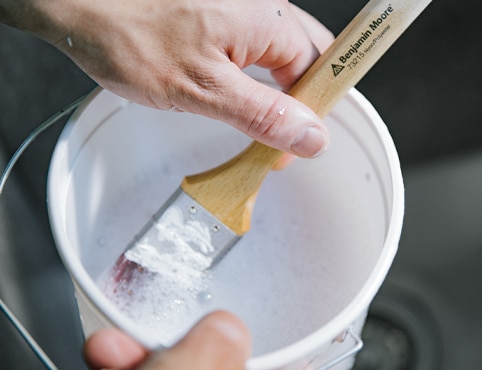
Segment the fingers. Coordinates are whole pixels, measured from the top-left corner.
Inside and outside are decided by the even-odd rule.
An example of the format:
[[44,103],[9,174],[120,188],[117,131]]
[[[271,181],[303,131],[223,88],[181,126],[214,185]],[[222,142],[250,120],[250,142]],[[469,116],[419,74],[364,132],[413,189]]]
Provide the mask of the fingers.
[[145,370],[240,370],[245,369],[245,363],[250,355],[251,347],[250,335],[246,326],[235,316],[227,312],[218,311],[208,315],[195,325],[188,334],[170,349],[150,354],[141,345],[124,333],[116,329],[105,329],[97,332],[86,341],[84,348],[84,356],[89,367],[93,369],[113,369],[126,370],[130,369]]
[[290,4],[294,13],[308,36],[320,53],[322,53],[330,46],[334,39],[334,34],[314,17],[310,14],[305,11],[294,4]]
[[246,76],[240,69],[245,66],[240,61],[246,59],[271,70],[273,77],[284,90],[288,90],[298,79],[319,55],[318,49],[324,50],[333,40],[332,34],[312,16],[293,5],[280,10],[281,16],[274,15],[276,11],[270,11],[271,18],[266,20],[275,31],[264,54],[245,58],[218,59],[218,63],[207,68],[199,75],[208,77],[209,85],[204,80],[199,93],[191,91],[182,95],[195,98],[179,103],[181,109],[209,116],[230,124],[255,140],[300,157],[316,157],[327,148],[329,141],[328,131],[319,117],[305,105],[281,92],[263,85]]
[[[310,58],[305,57],[301,65],[298,61],[298,72],[293,74],[293,71],[287,72],[292,66],[288,65],[282,68],[272,70],[272,75],[280,84],[285,90],[289,89],[314,61],[318,57],[320,53],[324,52],[334,40],[333,34],[315,18],[300,8],[295,5],[290,3],[291,8],[296,17],[316,49],[317,53],[312,53]],[[319,128],[323,133],[324,137],[318,136],[314,141],[312,136],[310,144],[310,138],[304,138],[299,142],[299,146],[292,147],[283,150],[302,157],[313,157],[318,155],[326,149],[329,143],[329,137],[328,132],[321,120],[318,120],[313,127]],[[279,170],[284,168],[294,161],[294,157],[289,155],[283,155],[275,164],[273,169]],[[268,139],[267,144],[273,146],[272,142]],[[317,147],[319,150],[312,150]]]
[[163,352],[153,354],[138,370],[190,370],[194,369],[201,370],[240,370],[245,369],[245,363],[249,356],[251,343],[248,330],[240,320],[231,314],[222,311],[218,311],[207,316],[203,319],[178,343],[170,349]]
[[86,342],[84,346],[84,356],[89,367],[93,369],[117,369],[121,370],[128,369],[132,369],[143,361],[147,357],[148,353],[142,346],[131,338],[126,334],[116,329],[111,328],[101,330],[92,335]]
[[265,144],[301,157],[313,157],[323,152],[328,143],[328,133],[320,118],[306,106],[287,95],[258,83],[242,73],[242,69],[252,64],[267,68],[284,91],[288,90],[313,62],[332,39],[331,34],[314,18],[285,0],[246,0],[242,2],[207,0],[203,2],[159,0],[141,0],[136,2],[123,2],[113,9],[104,2],[64,2],[66,9],[56,32],[56,44],[102,86],[134,102],[162,109],[180,110],[208,116],[230,124],[251,137]]
[[[272,70],[273,76],[285,92],[292,86],[320,55],[320,53],[324,52],[333,41],[334,37],[330,31],[314,17],[300,8],[293,4],[289,3],[289,12],[286,18],[290,17],[290,25],[288,22],[280,30],[279,34],[289,33],[288,35],[275,37],[272,41],[273,44],[278,43],[287,44],[281,55],[280,61],[287,57],[283,54],[289,55],[288,47],[297,55],[283,65],[275,67],[275,63],[266,66]],[[291,42],[287,41],[287,38],[292,38]]]
[[292,163],[293,163],[296,158],[296,157],[288,153],[283,153],[283,155],[276,161],[272,167],[272,170],[278,171],[283,169],[290,165]]
[[230,124],[255,140],[280,150],[297,156],[310,158],[318,155],[325,150],[329,142],[328,131],[320,118],[304,104],[284,93],[256,81],[242,72],[234,63],[225,63],[216,71],[217,80],[214,84],[216,88],[198,95],[198,99],[189,106],[180,106],[185,110],[200,114],[206,115]]

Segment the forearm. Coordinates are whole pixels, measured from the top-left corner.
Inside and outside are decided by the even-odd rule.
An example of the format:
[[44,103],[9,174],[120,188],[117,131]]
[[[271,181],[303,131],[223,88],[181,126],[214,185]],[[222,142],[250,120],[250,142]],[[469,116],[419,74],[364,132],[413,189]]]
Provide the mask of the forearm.
[[0,21],[15,28],[16,28],[34,33],[37,33],[46,26],[41,25],[46,23],[46,20],[42,10],[45,1],[27,0],[0,0]]
[[101,86],[136,103],[162,109],[175,109],[204,115],[229,123],[260,142],[300,156],[309,157],[318,154],[327,141],[326,129],[316,114],[297,100],[250,78],[242,70],[249,65],[254,64],[271,69],[274,79],[287,91],[320,53],[313,44],[322,45],[321,50],[331,41],[331,35],[321,24],[307,14],[296,9],[286,0],[88,0],[0,0],[0,21],[33,34],[54,45],[68,56]]
[[0,22],[4,23],[10,26],[30,33],[50,43],[57,44],[68,30],[68,20],[72,13],[76,2],[59,0],[0,0]]

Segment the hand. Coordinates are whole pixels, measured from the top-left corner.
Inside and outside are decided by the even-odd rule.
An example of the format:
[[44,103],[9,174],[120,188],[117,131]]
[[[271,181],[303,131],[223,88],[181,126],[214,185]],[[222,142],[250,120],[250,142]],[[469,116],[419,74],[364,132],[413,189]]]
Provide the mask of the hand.
[[125,370],[131,369],[144,370],[238,370],[245,369],[245,363],[250,354],[250,338],[248,330],[241,321],[231,314],[222,311],[218,311],[207,316],[194,326],[188,334],[173,347],[163,351],[150,353],[134,340],[122,332],[115,329],[105,329],[96,333],[86,341],[84,349],[86,361],[92,369],[99,369],[103,368]]
[[[227,122],[258,141],[302,157],[317,156],[328,144],[328,132],[319,117],[303,104],[288,96],[256,82],[241,71],[244,67],[253,64],[268,68],[285,91],[298,79],[332,40],[332,35],[318,21],[285,0],[143,0],[135,1],[103,0],[53,0],[49,1],[15,0],[9,6],[19,8],[10,23],[29,30],[55,45],[68,55],[87,73],[102,86],[122,96],[138,103],[158,108],[194,112]],[[0,0],[0,4],[10,1]]]

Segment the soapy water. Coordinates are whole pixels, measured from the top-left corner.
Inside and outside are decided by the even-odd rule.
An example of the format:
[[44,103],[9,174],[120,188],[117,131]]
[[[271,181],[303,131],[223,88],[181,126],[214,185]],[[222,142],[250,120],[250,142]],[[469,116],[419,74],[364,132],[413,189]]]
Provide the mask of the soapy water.
[[209,290],[209,282],[212,277],[208,269],[213,259],[203,254],[214,250],[208,226],[196,220],[185,220],[179,207],[173,204],[158,218],[136,242],[132,244],[109,272],[104,276],[103,289],[108,298],[131,319],[143,327],[146,335],[157,338],[162,331],[164,341],[171,345],[188,327],[179,323],[190,324],[187,319],[198,313],[202,307],[211,301],[213,295]]
[[[163,244],[167,240],[171,242],[180,238],[172,231],[182,229],[174,207],[171,215],[150,229],[151,233],[141,240],[125,255],[133,264],[144,267],[136,271],[137,276],[125,285],[109,281],[111,268],[98,276],[97,282],[111,302],[138,328],[140,336],[150,342],[169,347],[178,340],[203,316],[216,309],[228,310],[242,319],[252,333],[253,355],[258,355],[282,348],[305,337],[331,320],[359,288],[362,280],[342,272],[351,257],[363,269],[367,248],[373,241],[366,238],[367,220],[363,209],[342,211],[339,200],[330,198],[332,205],[324,201],[327,212],[331,212],[331,218],[307,217],[305,213],[292,211],[298,209],[308,209],[309,205],[323,197],[323,192],[314,191],[307,196],[308,203],[301,202],[297,197],[285,197],[283,203],[277,202],[282,194],[289,194],[290,184],[273,187],[268,177],[265,184],[271,189],[259,195],[252,221],[252,228],[213,269],[202,269],[209,260],[186,243]],[[100,222],[102,243],[106,249],[111,247],[110,235],[115,235],[104,228],[106,224],[119,225],[118,217],[124,217],[132,207],[131,200],[137,199],[136,192],[122,193],[123,208],[104,215],[109,221]],[[353,229],[351,233],[332,233],[337,223],[351,222],[353,217],[360,220],[360,229]],[[360,247],[347,254],[343,246],[353,245],[355,241]],[[199,234],[203,238],[202,228],[191,225]],[[333,253],[348,256],[339,259],[332,257]]]
[[[161,265],[166,267],[164,271],[156,272],[128,264],[127,268],[136,268],[134,276],[129,272],[127,281],[116,281],[113,289],[111,278],[106,279],[104,285],[104,292],[114,305],[139,327],[144,337],[167,346],[171,345],[190,328],[192,317],[198,317],[201,310],[213,298],[209,288],[209,282],[212,278],[209,272],[200,271],[187,263],[177,263],[171,266],[168,261],[159,264],[156,268],[161,269]],[[166,260],[172,261],[173,257]]]
[[[178,340],[203,316],[216,309],[228,310],[241,318],[249,328],[252,334],[254,355],[267,353],[293,343],[305,337],[331,319],[356,288],[343,286],[344,293],[337,303],[332,297],[340,295],[339,291],[344,283],[333,277],[332,271],[320,265],[324,251],[313,243],[299,243],[300,235],[304,235],[305,241],[309,241],[311,224],[302,222],[294,215],[281,207],[277,209],[271,199],[277,194],[265,194],[260,203],[269,202],[274,212],[270,217],[274,224],[269,223],[263,214],[253,216],[254,229],[242,238],[224,258],[212,269],[203,269],[206,257],[182,242],[173,249],[159,251],[159,243],[167,237],[161,232],[167,224],[154,226],[148,238],[144,238],[125,255],[131,262],[143,267],[134,280],[130,279],[126,285],[107,279],[107,272],[97,280],[108,299],[131,321],[139,328],[139,334],[149,342],[169,347]],[[171,222],[177,217],[167,217],[172,228],[167,235],[174,241],[179,236],[172,236],[173,229],[180,229],[179,225]],[[286,223],[276,223],[278,217],[289,221],[290,227],[286,228]]]
[[[106,272],[104,268],[122,254],[122,243],[125,238],[127,242],[145,221],[178,185],[182,176],[176,172],[176,161],[169,167],[148,168],[139,172],[145,175],[126,181],[113,198],[103,206],[95,224],[96,228],[90,235],[92,250],[86,249],[84,262],[89,272],[109,299],[126,318],[138,328],[137,335],[153,345],[170,346],[186,333],[205,314],[218,309],[228,310],[241,318],[251,331],[254,356],[271,352],[292,344],[309,335],[333,319],[358,291],[374,265],[383,236],[378,218],[368,216],[383,206],[377,181],[366,182],[367,165],[365,157],[361,154],[355,157],[365,160],[348,172],[350,157],[337,156],[337,166],[331,171],[306,171],[312,162],[300,162],[279,173],[271,173],[265,181],[256,202],[251,229],[212,270],[202,270],[203,262],[187,244],[160,258],[156,245],[169,234],[160,233],[167,225],[158,225],[152,229],[153,233],[149,240],[144,239],[128,254],[129,258],[143,266],[139,280],[128,284],[129,289],[119,289],[114,292],[106,280],[111,267]],[[307,172],[315,186],[308,186],[298,181]],[[326,161],[334,154],[333,150],[322,158]],[[366,196],[368,190],[361,183],[370,187],[373,196]],[[199,156],[190,155],[187,159],[199,161]],[[176,218],[174,213],[170,218],[173,223]]]

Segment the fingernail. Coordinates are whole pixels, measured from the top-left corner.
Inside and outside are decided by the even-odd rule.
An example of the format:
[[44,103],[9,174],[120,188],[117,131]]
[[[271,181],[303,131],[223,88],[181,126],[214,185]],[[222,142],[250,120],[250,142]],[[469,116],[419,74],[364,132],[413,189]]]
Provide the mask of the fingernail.
[[233,342],[238,342],[242,341],[245,337],[245,333],[240,326],[231,320],[219,320],[214,323],[214,325],[219,332],[225,337]]
[[320,127],[316,126],[308,126],[303,129],[292,142],[290,148],[293,153],[301,157],[312,158],[316,157],[323,153],[326,149],[329,143],[328,133]]

